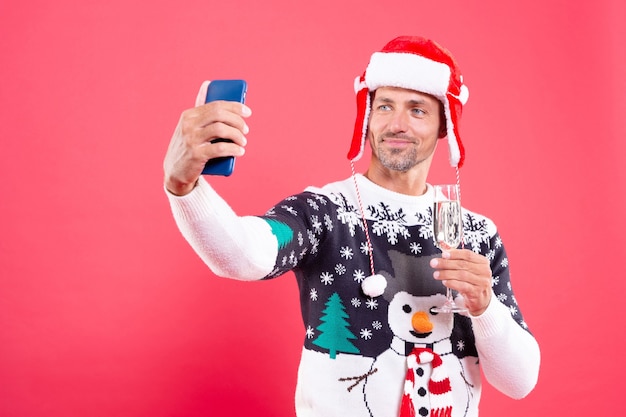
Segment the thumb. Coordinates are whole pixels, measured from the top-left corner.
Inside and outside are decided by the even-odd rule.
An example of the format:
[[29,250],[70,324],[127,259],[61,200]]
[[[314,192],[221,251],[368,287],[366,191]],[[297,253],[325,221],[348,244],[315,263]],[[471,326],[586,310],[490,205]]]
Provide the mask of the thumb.
[[208,90],[208,86],[211,82],[206,80],[201,84],[198,94],[196,98],[195,105],[196,107],[205,104],[207,91]]

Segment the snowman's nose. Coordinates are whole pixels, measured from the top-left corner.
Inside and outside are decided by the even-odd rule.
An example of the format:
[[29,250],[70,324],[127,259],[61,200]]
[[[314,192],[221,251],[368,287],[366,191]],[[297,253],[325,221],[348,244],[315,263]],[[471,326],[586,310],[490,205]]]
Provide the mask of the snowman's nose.
[[419,333],[428,333],[432,331],[434,327],[427,314],[427,313],[420,311],[415,313],[412,317],[412,325],[414,330]]

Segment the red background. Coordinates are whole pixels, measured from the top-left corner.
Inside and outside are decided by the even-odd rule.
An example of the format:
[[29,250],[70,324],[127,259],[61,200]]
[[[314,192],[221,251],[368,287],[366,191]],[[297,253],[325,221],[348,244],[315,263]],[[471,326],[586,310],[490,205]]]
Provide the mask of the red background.
[[[201,80],[242,77],[249,81],[248,103],[253,110],[248,150],[230,179],[214,179],[214,184],[240,214],[260,214],[287,194],[350,175],[346,154],[355,116],[353,79],[363,71],[370,54],[398,34],[421,34],[434,38],[454,52],[471,93],[461,128],[468,156],[462,174],[464,205],[494,218],[508,247],[517,299],[543,351],[539,385],[526,399],[516,402],[486,387],[481,408],[482,416],[586,415],[624,414],[624,402],[618,395],[624,373],[624,250],[626,174],[623,167],[626,100],[625,8],[623,0],[591,2],[553,1],[504,2],[500,0],[417,2],[313,1],[176,1],[4,0],[0,12],[0,417],[115,416],[293,416],[293,393],[303,331],[292,275],[269,282],[249,284],[215,278],[185,243],[174,225],[162,187],[162,159],[180,112],[193,104]],[[453,175],[442,146],[430,182],[444,182]]]

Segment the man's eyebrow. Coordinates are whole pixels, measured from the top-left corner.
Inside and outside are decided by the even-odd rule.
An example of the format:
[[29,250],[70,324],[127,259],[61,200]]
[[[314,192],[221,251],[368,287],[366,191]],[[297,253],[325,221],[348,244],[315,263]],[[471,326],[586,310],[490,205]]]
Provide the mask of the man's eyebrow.
[[393,102],[393,100],[389,98],[383,97],[376,97],[374,101],[375,102],[383,102],[388,103]]
[[[420,98],[418,99],[411,99],[405,102],[411,105],[423,105],[428,103],[425,99]],[[387,97],[381,96],[383,97],[377,97],[374,101],[374,102],[393,103],[396,101],[392,99]]]
[[425,104],[429,102],[425,99],[421,98],[417,99],[413,99],[408,101],[411,103],[420,104]]

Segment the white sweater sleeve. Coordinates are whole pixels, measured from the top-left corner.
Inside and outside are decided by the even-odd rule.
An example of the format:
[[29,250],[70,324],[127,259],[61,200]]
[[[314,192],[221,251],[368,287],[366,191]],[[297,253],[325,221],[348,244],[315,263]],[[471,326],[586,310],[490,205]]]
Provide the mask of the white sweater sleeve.
[[471,317],[478,352],[482,369],[488,382],[498,390],[514,399],[521,399],[530,393],[537,383],[540,363],[540,351],[536,339],[513,319],[507,307],[503,304],[492,293],[492,300],[486,311],[479,316]]
[[260,280],[273,270],[278,250],[277,240],[267,222],[260,218],[251,216],[239,217],[205,180],[201,176],[196,187],[188,194],[181,197],[173,195],[166,190],[175,221],[180,231],[194,250],[216,275],[242,280]]

